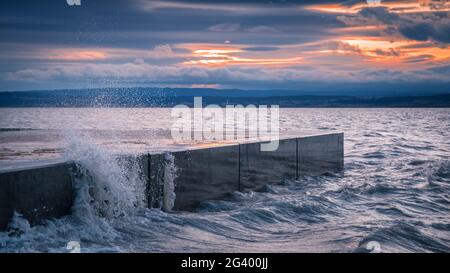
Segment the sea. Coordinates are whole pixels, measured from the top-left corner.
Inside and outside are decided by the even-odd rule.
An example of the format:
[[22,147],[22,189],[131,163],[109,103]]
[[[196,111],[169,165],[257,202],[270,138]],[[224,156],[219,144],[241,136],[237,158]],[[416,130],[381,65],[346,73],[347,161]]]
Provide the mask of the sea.
[[[0,108],[0,171],[8,170],[67,160],[74,160],[95,176],[95,181],[76,180],[76,195],[71,215],[32,226],[18,212],[14,215],[9,230],[0,233],[0,252],[69,252],[75,250],[82,252],[450,252],[450,108],[280,108],[280,135],[292,136],[303,135],[307,132],[344,132],[344,172],[320,176],[303,176],[296,180],[285,180],[269,185],[258,191],[235,192],[222,200],[205,201],[192,212],[169,212],[146,208],[142,195],[145,186],[137,175],[138,169],[126,168],[114,159],[121,153],[133,154],[180,149],[204,143],[175,143],[171,137],[172,116],[170,108]],[[90,186],[109,187],[110,202],[105,208],[90,195]]]

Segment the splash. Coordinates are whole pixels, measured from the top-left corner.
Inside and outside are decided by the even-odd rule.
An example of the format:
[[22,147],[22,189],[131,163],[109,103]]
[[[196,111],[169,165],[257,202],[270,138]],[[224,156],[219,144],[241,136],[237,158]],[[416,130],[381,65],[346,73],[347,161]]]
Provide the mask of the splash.
[[[100,182],[82,175],[87,171],[92,176],[111,171],[120,174],[99,185],[114,183],[129,185],[135,182],[131,177],[139,177],[140,168],[117,155],[110,153],[109,148],[98,149],[96,142],[104,141],[110,143],[110,139],[91,141],[88,136],[80,137],[74,134],[69,144],[74,145],[69,152],[83,169],[74,184],[77,193],[72,214],[29,228],[27,223],[19,217],[13,222],[17,232],[0,232],[0,252],[68,252],[67,244],[73,240],[81,243],[81,252],[259,252],[334,252],[371,251],[374,242],[378,242],[382,252],[449,252],[450,232],[449,214],[450,210],[450,165],[448,155],[450,148],[450,135],[449,110],[445,109],[380,109],[286,109],[284,127],[298,128],[299,124],[308,129],[320,127],[334,127],[347,133],[345,173],[341,175],[316,177],[305,176],[298,180],[269,185],[260,191],[236,192],[223,200],[211,200],[202,204],[193,212],[165,213],[163,201],[154,206],[159,209],[136,209],[133,204],[143,199],[135,196],[123,203],[130,208],[129,215],[110,219],[101,216],[93,205],[103,200],[96,194],[91,194]],[[174,157],[167,154],[167,164],[161,164],[161,169],[158,173],[158,196],[162,196],[166,185],[166,207],[173,207],[175,196],[172,190],[176,185],[176,160],[169,160]],[[137,122],[143,116],[130,113],[128,122],[143,127],[142,123],[130,121],[134,114]],[[131,192],[143,193],[139,186],[126,187]],[[167,113],[161,110],[161,115],[149,120],[162,120]],[[133,171],[124,171],[123,176],[113,169],[125,170],[134,166]],[[100,172],[95,165],[110,164]],[[75,114],[82,125],[86,120]],[[133,130],[120,124],[121,130]],[[112,158],[111,162],[102,162],[103,158]],[[123,116],[122,111],[111,119]],[[379,158],[378,150],[384,155]]]
[[14,212],[13,216],[9,224],[8,225],[8,236],[19,236],[29,231],[31,227],[30,228],[30,224],[23,216],[23,215],[17,212]]
[[134,211],[138,208],[145,207],[145,178],[141,169],[138,156],[118,156],[95,144],[90,140],[88,136],[72,132],[68,138],[68,144],[65,156],[66,159],[72,161],[76,164],[76,172],[74,175],[75,184],[79,191],[87,191],[88,195],[82,195],[84,199],[75,207],[81,209],[85,213],[86,208],[83,209],[80,204],[90,204],[98,216],[109,218],[114,218],[124,216]]
[[174,161],[174,156],[168,153],[164,155],[165,164],[164,167],[164,180],[163,195],[164,193],[163,209],[166,211],[170,211],[173,209],[175,202],[176,197],[175,188],[175,180],[177,176],[177,168]]

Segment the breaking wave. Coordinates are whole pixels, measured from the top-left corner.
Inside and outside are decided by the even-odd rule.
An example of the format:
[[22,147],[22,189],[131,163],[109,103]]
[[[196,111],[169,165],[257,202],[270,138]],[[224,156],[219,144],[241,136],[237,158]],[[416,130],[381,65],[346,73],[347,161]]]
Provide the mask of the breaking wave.
[[[405,111],[414,116],[415,124],[429,124],[437,117],[427,117],[410,110],[384,111],[374,117],[372,110],[356,110],[350,122],[345,122],[348,113],[341,110],[315,110],[310,126],[333,127],[346,132],[346,151],[345,172],[341,174],[313,177],[306,176],[297,181],[286,180],[274,185],[267,185],[260,191],[236,192],[226,199],[203,202],[194,212],[171,212],[176,196],[174,192],[177,169],[172,155],[166,155],[166,175],[164,179],[165,210],[147,208],[145,197],[145,183],[138,157],[124,157],[113,154],[90,141],[88,137],[73,133],[69,138],[66,158],[74,161],[77,167],[74,173],[76,193],[71,215],[32,227],[16,212],[7,232],[0,232],[0,252],[68,252],[68,242],[79,242],[81,252],[245,252],[368,252],[376,250],[382,252],[450,252],[450,143],[450,125],[448,111],[443,111],[446,123],[433,129],[415,126],[413,131],[408,129],[411,118],[404,118]],[[386,125],[383,120],[397,121]],[[406,147],[408,141],[414,142]]]

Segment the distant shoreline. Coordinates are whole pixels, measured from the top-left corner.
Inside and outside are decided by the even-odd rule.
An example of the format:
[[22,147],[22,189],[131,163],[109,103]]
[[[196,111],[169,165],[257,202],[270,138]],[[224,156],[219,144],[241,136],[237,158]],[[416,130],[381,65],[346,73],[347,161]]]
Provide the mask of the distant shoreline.
[[[227,105],[277,105],[281,108],[446,108],[450,107],[450,94],[448,95],[401,97],[391,97],[369,98],[349,97],[345,96],[339,97],[331,97],[326,96],[306,97],[300,96],[288,97],[248,98],[232,98],[202,97],[204,106],[214,104],[223,107]],[[48,101],[44,99],[35,99],[24,96],[12,99],[4,99],[0,93],[0,108],[101,108],[169,108],[181,104],[193,107],[193,97],[185,97],[165,98],[163,102],[156,103],[152,102],[129,102],[117,100],[113,96],[110,101],[96,101],[85,98],[80,98],[76,101],[69,101],[62,97],[58,100],[52,99]]]
[[426,95],[406,95],[402,93],[379,96],[373,94],[359,95],[350,94],[346,95],[337,95],[330,91],[329,93],[311,94],[307,92],[295,91],[268,90],[264,91],[222,90],[208,89],[155,89],[138,88],[134,89],[128,89],[106,90],[102,89],[46,91],[30,91],[0,92],[0,108],[25,107],[30,107],[101,108],[158,108],[171,107],[181,104],[189,106],[193,106],[194,97],[202,97],[204,105],[216,104],[220,106],[231,105],[278,105],[282,108],[446,108],[450,107],[450,93]]

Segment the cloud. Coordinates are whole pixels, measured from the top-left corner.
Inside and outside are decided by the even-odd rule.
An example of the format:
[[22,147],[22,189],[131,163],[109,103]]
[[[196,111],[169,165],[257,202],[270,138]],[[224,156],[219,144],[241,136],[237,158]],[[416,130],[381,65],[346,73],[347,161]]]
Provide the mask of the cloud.
[[169,58],[175,57],[175,55],[170,45],[169,44],[165,44],[163,45],[158,45],[153,48],[148,54],[148,57],[156,59]]
[[56,65],[48,68],[39,69],[35,68],[24,69],[6,74],[5,80],[21,82],[62,82],[69,83],[76,82],[85,83],[103,81],[111,81],[160,84],[205,84],[238,85],[252,86],[265,84],[282,86],[295,86],[305,82],[320,82],[324,83],[349,82],[410,82],[431,81],[450,82],[448,75],[448,67],[440,70],[410,70],[406,71],[387,69],[366,68],[358,70],[342,70],[326,66],[320,67],[316,66],[280,67],[269,68],[265,67],[240,67],[242,66],[208,68],[200,66],[166,65],[153,65],[140,61],[120,64],[89,64],[81,63],[70,66],[60,66]]
[[374,50],[374,53],[378,56],[398,57],[402,55],[403,54],[399,51],[392,48],[391,48],[386,50],[378,49]]
[[234,23],[222,23],[220,24],[214,25],[208,28],[209,31],[220,32],[235,32],[240,30],[240,24]]
[[273,27],[272,27],[261,25],[253,27],[251,27],[246,29],[246,31],[253,33],[275,33],[279,32],[278,30]]
[[50,59],[51,60],[74,61],[82,61],[103,60],[108,58],[108,57],[107,53],[101,51],[95,50],[87,50],[74,49],[70,49],[66,50],[55,50],[51,52],[49,52],[43,56],[38,57]]
[[357,14],[337,16],[337,19],[348,26],[361,26],[376,25],[385,27],[381,33],[385,36],[393,38],[403,37],[409,39],[419,41],[426,41],[431,40],[440,43],[450,44],[450,20],[448,12],[433,12],[411,13],[396,13],[390,12],[388,8],[384,7],[369,7],[361,9]]
[[[13,1],[5,5],[0,12],[4,27],[0,29],[3,39],[0,43],[0,83],[4,90],[7,83],[14,89],[21,89],[21,82],[33,82],[28,85],[34,88],[34,82],[41,82],[45,88],[87,82],[100,83],[116,80],[138,85],[143,82],[156,85],[160,83],[185,84],[226,84],[230,86],[281,86],[291,85],[300,88],[303,81],[333,82],[394,81],[408,79],[415,81],[423,79],[449,82],[449,71],[427,70],[428,68],[448,63],[450,59],[449,34],[449,13],[441,7],[423,7],[404,1],[381,1],[379,6],[367,6],[366,1],[347,1],[343,4],[333,4],[334,0],[314,0],[314,5],[323,4],[322,8],[313,12],[303,7],[312,1],[291,0],[283,1],[218,0],[213,2],[200,0],[160,0],[152,1],[136,0],[128,2],[113,0],[89,2],[89,7],[73,10],[64,5],[52,5],[48,3],[30,3],[33,7],[25,10]],[[231,48],[235,51],[223,51]]]
[[278,33],[279,31],[273,27],[262,25],[261,25],[250,27],[245,28],[245,29],[241,28],[241,25],[237,23],[219,23],[221,24],[214,25],[208,28],[209,31],[218,32],[236,32],[240,31],[259,34],[260,33],[270,34],[271,33]]
[[215,12],[237,14],[253,14],[257,15],[272,14],[276,13],[280,14],[293,13],[297,13],[298,7],[305,4],[303,1],[281,1],[277,2],[253,1],[197,1],[157,0],[148,1],[146,0],[135,0],[134,2],[136,9],[153,12],[152,11],[168,9],[189,10],[198,11]]
[[355,53],[360,54],[363,52],[362,51],[359,47],[355,45],[351,45],[345,42],[337,41],[327,41],[323,43],[318,46],[323,50],[329,50],[342,52],[351,53]]
[[413,23],[404,25],[399,27],[400,33],[407,38],[420,41],[434,40],[434,41],[447,44],[450,43],[450,21],[447,17],[444,22],[440,22],[436,23],[423,20],[418,22]]
[[255,46],[253,47],[248,47],[242,48],[242,50],[247,51],[275,51],[280,49],[280,47],[268,46]]
[[331,41],[324,43],[324,47],[337,52],[351,53],[373,58],[386,57],[400,57],[404,55],[402,51],[394,48],[384,48],[363,49],[356,45],[353,45],[345,42],[337,41]]
[[402,0],[398,1],[378,0],[369,0],[365,1],[348,1],[337,3],[332,3],[307,5],[304,9],[324,13],[354,14],[368,7],[381,7],[386,9],[393,13],[404,14],[411,13],[438,12],[446,12],[450,11],[450,3],[446,0]]

